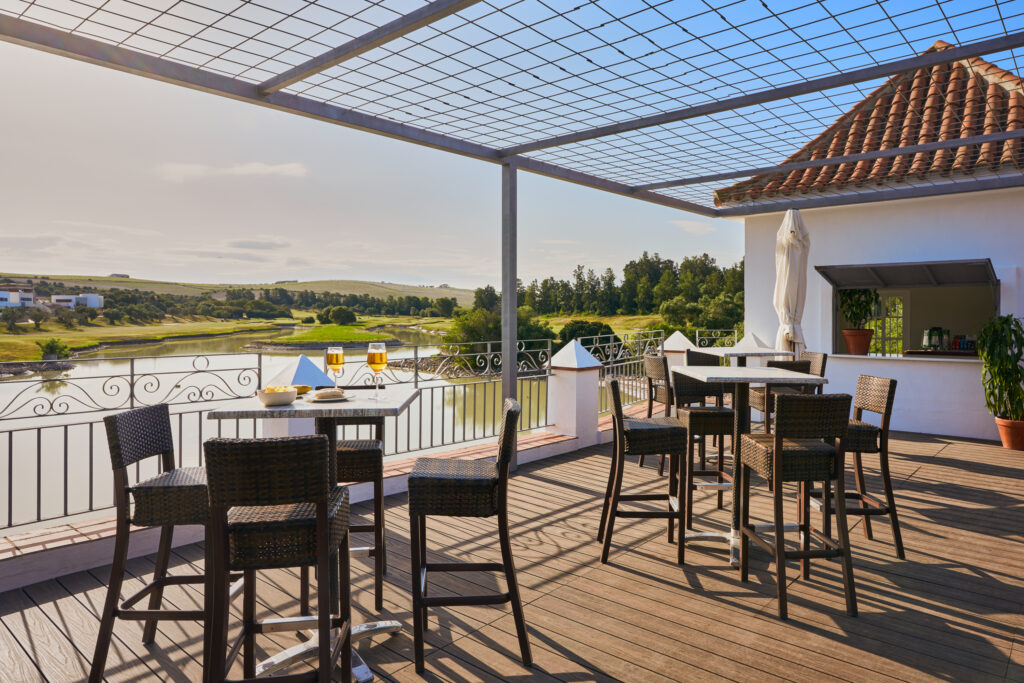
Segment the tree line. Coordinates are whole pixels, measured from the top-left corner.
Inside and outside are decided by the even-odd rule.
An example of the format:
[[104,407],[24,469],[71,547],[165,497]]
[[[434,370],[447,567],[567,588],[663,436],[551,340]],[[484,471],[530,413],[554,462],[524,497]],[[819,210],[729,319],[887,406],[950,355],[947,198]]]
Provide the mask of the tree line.
[[[517,304],[537,315],[595,315],[600,316],[644,314],[658,314],[672,327],[735,328],[743,322],[743,307],[744,265],[742,261],[730,266],[720,266],[709,254],[687,257],[678,262],[645,252],[638,258],[630,261],[623,268],[621,283],[611,267],[599,274],[578,264],[569,280],[550,277],[519,287]],[[501,296],[492,286],[475,289],[473,308],[499,312]]]

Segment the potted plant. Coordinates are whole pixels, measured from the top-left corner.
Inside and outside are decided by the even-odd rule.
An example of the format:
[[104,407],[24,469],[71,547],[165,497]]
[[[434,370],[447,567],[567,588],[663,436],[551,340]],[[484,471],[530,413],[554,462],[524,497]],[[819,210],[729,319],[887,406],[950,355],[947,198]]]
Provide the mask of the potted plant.
[[872,289],[846,289],[838,291],[839,308],[842,315],[853,327],[841,330],[846,344],[848,353],[852,355],[866,355],[869,349],[874,330],[870,329],[864,329],[864,325],[876,310],[880,300],[876,290]]
[[980,329],[978,336],[978,353],[983,363],[982,380],[988,410],[992,413],[1004,447],[1017,450],[1024,450],[1024,364],[1024,328],[1020,320],[1011,315],[994,316]]

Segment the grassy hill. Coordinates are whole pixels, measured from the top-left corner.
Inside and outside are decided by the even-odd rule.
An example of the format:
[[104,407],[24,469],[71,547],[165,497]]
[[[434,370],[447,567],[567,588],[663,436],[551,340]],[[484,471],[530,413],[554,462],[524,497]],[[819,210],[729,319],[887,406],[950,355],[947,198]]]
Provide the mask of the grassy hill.
[[336,292],[342,294],[367,294],[375,297],[400,296],[455,297],[461,305],[472,305],[473,291],[465,289],[432,287],[392,283],[349,280],[327,280],[303,282],[235,284],[179,283],[145,279],[68,275],[0,273],[0,277],[10,278],[22,282],[28,279],[38,280],[42,278],[67,285],[99,290],[112,288],[135,289],[178,295],[200,295],[207,292],[215,295],[229,287],[262,289],[270,287],[281,287],[294,291],[310,290],[318,292]]

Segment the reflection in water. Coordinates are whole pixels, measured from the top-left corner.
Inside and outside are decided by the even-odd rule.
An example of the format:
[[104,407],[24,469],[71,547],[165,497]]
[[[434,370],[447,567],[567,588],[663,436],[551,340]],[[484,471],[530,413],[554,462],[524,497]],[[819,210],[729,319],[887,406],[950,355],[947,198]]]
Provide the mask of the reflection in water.
[[[237,379],[258,368],[264,378],[271,377],[302,352],[321,365],[321,350],[285,350],[257,354],[244,349],[249,342],[294,334],[290,329],[225,337],[170,341],[154,344],[113,348],[82,355],[70,371],[16,377],[0,382],[0,414],[13,403],[26,406],[15,418],[0,421],[0,510],[11,509],[10,520],[0,517],[0,535],[4,527],[106,508],[111,504],[111,474],[101,410],[118,410],[177,396],[172,412],[172,425],[179,465],[191,466],[201,463],[202,442],[213,436],[261,436],[259,421],[208,421],[204,411],[233,404],[229,401],[189,403],[190,387],[211,385],[211,374],[230,382],[235,395],[247,395],[252,388]],[[492,436],[501,420],[501,391],[499,378],[448,381],[420,373],[421,395],[399,419],[387,421],[386,448],[389,455]],[[520,400],[524,408],[523,427],[546,424],[546,377],[520,381]],[[388,351],[391,358],[429,357],[439,351],[439,336],[397,327],[387,331],[407,343],[426,342],[430,345],[397,347]],[[355,371],[365,360],[365,347],[346,350],[347,368]],[[396,380],[412,380],[413,373],[396,369],[393,374]],[[156,472],[146,463],[137,473],[143,478]],[[44,416],[31,413],[33,405],[42,405]],[[35,395],[35,403],[24,405]]]

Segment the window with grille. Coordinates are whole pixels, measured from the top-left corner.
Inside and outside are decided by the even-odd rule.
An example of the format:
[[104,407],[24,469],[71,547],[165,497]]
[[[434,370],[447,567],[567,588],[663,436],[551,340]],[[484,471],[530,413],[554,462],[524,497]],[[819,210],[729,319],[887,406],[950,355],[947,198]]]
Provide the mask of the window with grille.
[[879,307],[878,315],[867,322],[866,327],[874,330],[869,352],[871,354],[887,356],[902,356],[904,348],[904,300],[902,296],[896,295],[883,295]]

